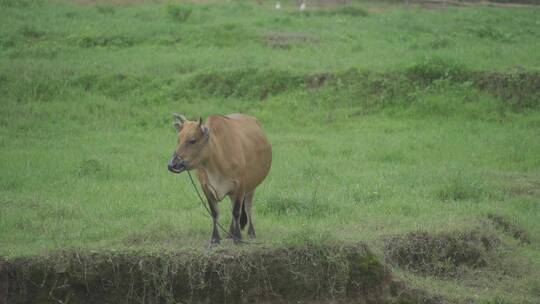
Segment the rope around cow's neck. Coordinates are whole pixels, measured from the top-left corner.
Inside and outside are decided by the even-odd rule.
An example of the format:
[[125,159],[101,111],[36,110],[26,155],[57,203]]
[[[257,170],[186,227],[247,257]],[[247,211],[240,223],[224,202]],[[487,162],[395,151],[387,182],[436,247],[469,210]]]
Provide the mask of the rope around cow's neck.
[[[201,203],[206,210],[208,214],[212,219],[213,217],[212,213],[211,211],[207,205],[205,204],[203,199],[191,175],[189,170],[186,170],[187,172],[192,185]],[[224,228],[221,224],[217,218],[215,221],[218,226],[223,232],[236,241],[242,243],[247,244],[254,243],[252,242],[247,242],[241,239],[240,239],[233,235]]]

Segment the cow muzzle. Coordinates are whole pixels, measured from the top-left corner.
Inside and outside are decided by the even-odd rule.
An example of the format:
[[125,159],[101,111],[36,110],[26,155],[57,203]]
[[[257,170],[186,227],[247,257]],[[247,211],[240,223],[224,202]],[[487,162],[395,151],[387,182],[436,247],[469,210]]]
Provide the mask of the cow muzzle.
[[175,153],[171,159],[168,163],[168,170],[171,172],[176,173],[180,173],[186,170],[187,169],[186,166],[187,162]]

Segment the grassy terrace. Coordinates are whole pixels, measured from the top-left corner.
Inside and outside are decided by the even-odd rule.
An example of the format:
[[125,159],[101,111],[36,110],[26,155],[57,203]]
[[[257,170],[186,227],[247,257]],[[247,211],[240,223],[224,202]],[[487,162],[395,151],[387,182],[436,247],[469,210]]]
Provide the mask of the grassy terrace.
[[[395,3],[355,2],[347,6],[313,7],[298,13],[293,2],[283,2],[284,10],[273,11],[274,1],[259,5],[247,1],[195,4],[148,2],[115,4],[75,4],[64,1],[0,1],[0,257],[11,259],[68,249],[80,252],[202,250],[210,239],[211,222],[202,209],[186,175],[171,175],[165,165],[176,144],[171,112],[179,112],[191,117],[242,112],[258,117],[273,144],[274,161],[270,175],[255,194],[254,221],[260,243],[239,251],[310,245],[365,243],[400,279],[454,303],[538,303],[540,297],[540,10],[534,7],[474,7],[427,10],[417,6],[407,9]],[[230,204],[227,198],[220,204],[225,226],[230,222]],[[222,247],[235,252],[235,247],[227,242]]]

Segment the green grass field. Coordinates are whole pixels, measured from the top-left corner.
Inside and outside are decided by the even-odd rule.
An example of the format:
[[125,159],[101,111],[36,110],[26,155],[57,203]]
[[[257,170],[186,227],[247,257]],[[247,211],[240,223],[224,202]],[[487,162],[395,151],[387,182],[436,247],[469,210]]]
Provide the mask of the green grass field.
[[[242,1],[200,4],[162,3],[114,4],[73,4],[62,2],[0,0],[0,256],[10,258],[63,249],[90,250],[152,250],[206,247],[211,235],[211,222],[199,202],[186,174],[173,175],[165,168],[176,142],[171,113],[176,111],[192,118],[240,112],[258,117],[272,142],[274,159],[270,175],[255,193],[254,221],[259,241],[268,246],[341,241],[347,243],[366,242],[383,260],[387,255],[388,239],[422,231],[434,236],[475,232],[498,239],[484,266],[476,268],[460,267],[450,276],[425,273],[389,262],[396,275],[412,285],[457,303],[538,303],[540,296],[540,9],[533,7],[510,8],[478,7],[433,10],[407,9],[395,3],[354,2],[350,5],[296,11],[294,2],[284,2],[284,10],[273,11],[274,1],[260,5]],[[224,226],[230,222],[230,203],[227,198],[220,204]],[[514,235],[514,230],[526,236],[527,243]]]

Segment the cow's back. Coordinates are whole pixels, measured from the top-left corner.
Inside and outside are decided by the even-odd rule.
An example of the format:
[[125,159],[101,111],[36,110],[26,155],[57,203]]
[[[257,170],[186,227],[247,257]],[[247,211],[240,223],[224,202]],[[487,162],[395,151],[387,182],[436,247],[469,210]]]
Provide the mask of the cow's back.
[[221,158],[225,161],[235,159],[239,168],[239,178],[242,178],[247,192],[253,190],[262,182],[269,172],[272,160],[271,146],[258,121],[253,117],[247,115],[234,113],[224,116],[211,116],[208,121],[210,129],[219,129],[217,136],[221,146],[223,147],[222,153],[226,154]]

